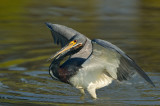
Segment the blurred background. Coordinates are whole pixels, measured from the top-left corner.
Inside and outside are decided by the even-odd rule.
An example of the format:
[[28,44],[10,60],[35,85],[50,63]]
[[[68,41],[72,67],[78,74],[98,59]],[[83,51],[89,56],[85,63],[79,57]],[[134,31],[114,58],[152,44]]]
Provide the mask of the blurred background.
[[[160,0],[75,0],[47,0],[43,1],[37,0],[0,0],[0,104],[3,105],[31,104],[38,105],[86,105],[99,104],[103,105],[108,104],[112,105],[119,104],[123,105],[130,104],[160,105],[160,52]],[[129,83],[122,85],[114,85],[98,90],[98,94],[99,100],[92,100],[88,95],[84,99],[80,99],[79,91],[69,85],[55,81],[54,82],[48,74],[48,69],[50,62],[45,61],[54,53],[61,48],[58,46],[54,45],[50,30],[45,26],[45,22],[60,24],[70,27],[82,33],[91,39],[98,38],[109,41],[122,49],[139,64],[151,78],[157,87],[153,88],[143,80],[140,80],[135,83]]]

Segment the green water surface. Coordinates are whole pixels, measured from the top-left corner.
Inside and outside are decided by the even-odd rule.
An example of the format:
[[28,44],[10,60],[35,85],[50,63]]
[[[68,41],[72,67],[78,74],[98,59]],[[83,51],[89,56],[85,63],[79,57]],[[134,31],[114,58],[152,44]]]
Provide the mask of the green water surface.
[[[0,0],[0,105],[50,105],[104,105],[160,105],[160,0],[42,0]],[[97,93],[99,99],[95,100],[91,99],[87,93],[83,100],[79,91],[69,85],[56,81],[52,80],[48,73],[48,69],[50,62],[45,61],[54,53],[61,48],[58,46],[54,45],[49,29],[45,26],[44,22],[50,22],[65,25],[75,29],[91,39],[98,38],[112,42],[123,50],[139,64],[147,73],[156,85],[156,88],[154,88],[142,79],[138,78],[132,79],[137,81],[126,82],[123,84],[113,84],[110,86],[98,90]]]

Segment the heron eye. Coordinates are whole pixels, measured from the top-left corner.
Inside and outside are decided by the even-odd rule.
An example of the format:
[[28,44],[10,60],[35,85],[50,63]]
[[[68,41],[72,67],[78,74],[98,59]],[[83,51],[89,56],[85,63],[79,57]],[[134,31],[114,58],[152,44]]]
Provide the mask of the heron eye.
[[75,44],[77,41],[78,40],[74,40]]

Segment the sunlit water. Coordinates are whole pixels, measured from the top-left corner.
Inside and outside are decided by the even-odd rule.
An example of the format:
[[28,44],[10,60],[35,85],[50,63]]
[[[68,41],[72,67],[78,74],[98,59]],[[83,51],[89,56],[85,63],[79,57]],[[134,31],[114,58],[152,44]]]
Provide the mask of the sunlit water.
[[[31,0],[26,1],[18,0],[15,2],[10,2],[6,0],[0,3],[0,72],[0,105],[15,105],[19,104],[50,105],[94,105],[92,104],[101,105],[160,105],[160,54],[160,29],[160,3],[158,0],[154,2],[150,0],[145,1],[131,0],[126,1],[122,0],[117,1],[115,0],[95,0],[77,1],[75,2],[71,0],[66,1],[64,0],[60,1],[58,0],[41,2],[38,0],[33,1]],[[107,87],[97,90],[98,100],[93,100],[87,92],[83,98],[81,95],[75,88],[67,84],[52,80],[48,73],[48,69],[50,62],[45,61],[54,53],[61,48],[53,44],[52,36],[44,23],[49,22],[66,25],[75,29],[92,39],[94,38],[98,38],[110,41],[118,46],[133,58],[147,73],[156,85],[156,88],[154,88],[137,75],[134,78],[127,82],[119,83],[114,82],[114,83]]]

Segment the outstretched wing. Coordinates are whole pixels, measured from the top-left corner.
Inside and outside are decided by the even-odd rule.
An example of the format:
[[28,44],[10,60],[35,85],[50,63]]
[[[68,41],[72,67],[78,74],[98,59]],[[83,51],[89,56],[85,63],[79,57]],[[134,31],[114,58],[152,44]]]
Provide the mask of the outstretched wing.
[[120,49],[116,46],[106,41],[98,39],[94,39],[96,40],[92,40],[93,49],[92,53],[88,59],[83,63],[82,67],[93,68],[90,70],[93,70],[98,67],[99,67],[100,70],[96,70],[94,71],[99,71],[101,70],[104,73],[114,79],[116,79],[120,81],[127,80],[136,72],[137,72],[148,82],[152,85],[155,86],[151,80],[143,70],[128,56]]
[[57,24],[47,23],[46,24],[51,31],[54,41],[55,44],[61,44],[61,47],[63,47],[67,44],[68,44],[70,39],[71,39],[76,35],[83,35],[81,34],[80,33],[76,31],[71,28],[69,28],[65,26]]

